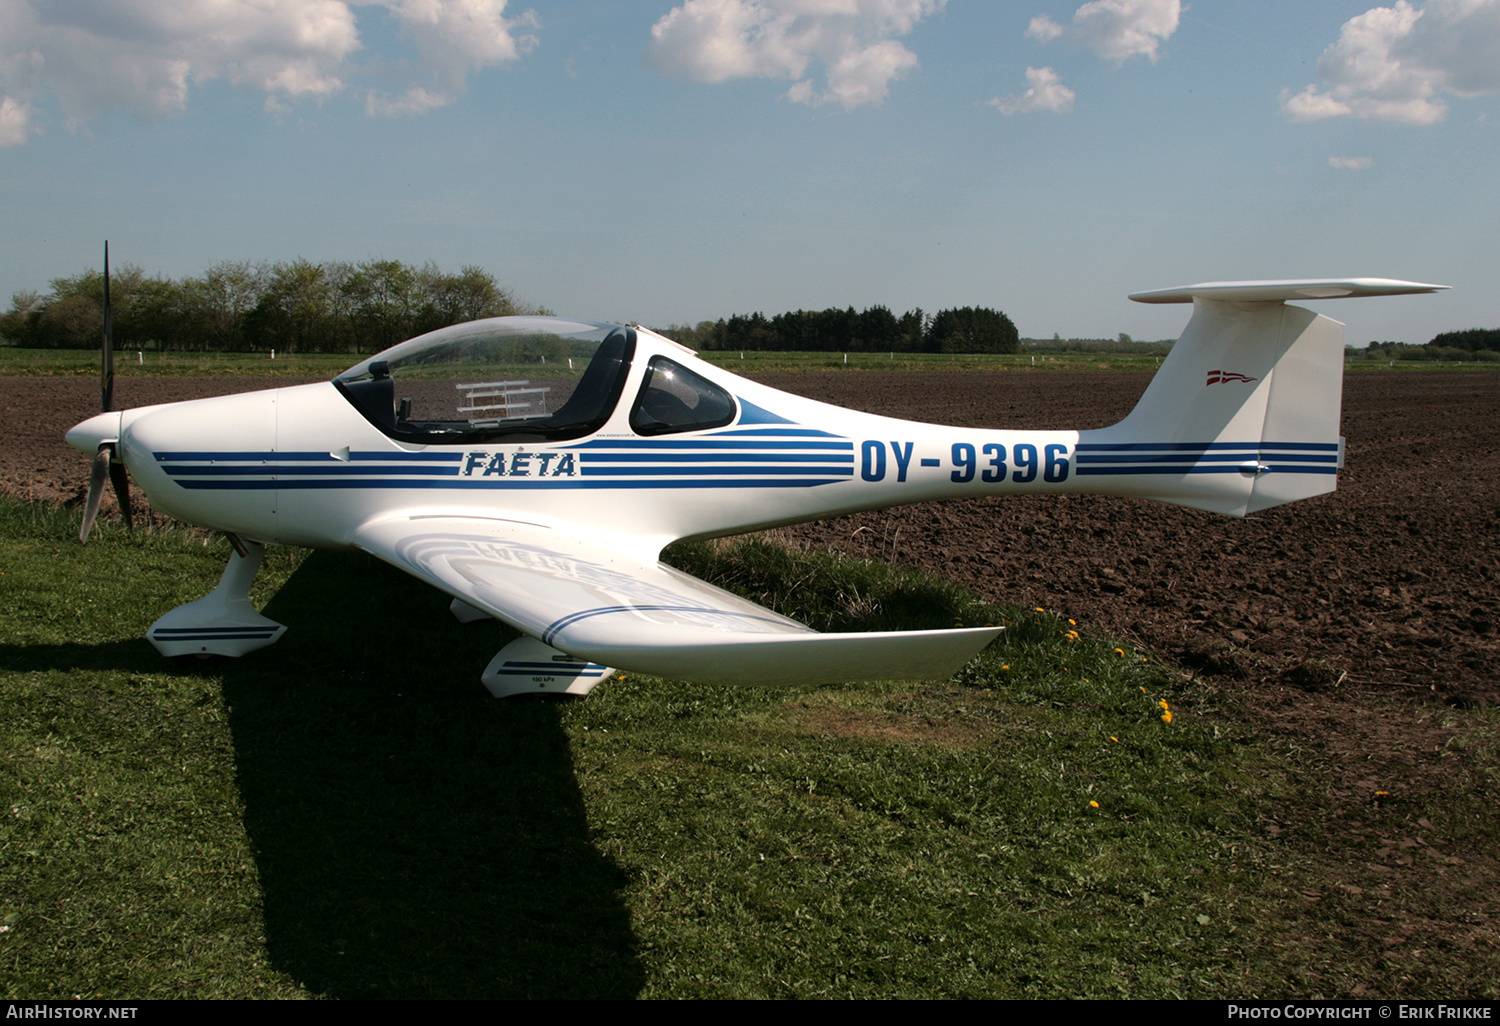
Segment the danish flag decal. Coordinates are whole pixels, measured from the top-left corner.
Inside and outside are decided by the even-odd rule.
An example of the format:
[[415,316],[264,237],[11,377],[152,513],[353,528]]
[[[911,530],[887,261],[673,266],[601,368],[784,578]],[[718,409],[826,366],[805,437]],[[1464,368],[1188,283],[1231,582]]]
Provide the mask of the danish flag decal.
[[1206,387],[1218,383],[1224,383],[1239,382],[1248,383],[1259,379],[1238,373],[1219,370],[1209,370],[1207,374]]

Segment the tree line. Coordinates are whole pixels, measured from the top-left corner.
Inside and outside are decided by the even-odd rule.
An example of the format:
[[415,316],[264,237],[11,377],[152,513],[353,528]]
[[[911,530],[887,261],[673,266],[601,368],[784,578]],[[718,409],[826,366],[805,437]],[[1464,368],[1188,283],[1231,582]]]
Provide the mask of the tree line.
[[[485,269],[469,265],[450,275],[431,263],[418,267],[394,260],[314,263],[302,259],[279,263],[223,262],[211,266],[200,276],[178,280],[145,274],[139,267],[126,264],[111,273],[111,310],[116,348],[169,351],[242,351],[276,349],[291,352],[370,353],[432,329],[484,317],[547,312],[521,303]],[[23,291],[14,295],[10,310],[0,317],[0,334],[8,344],[31,348],[98,348],[102,334],[103,275],[96,269],[52,281],[50,292]]]
[[1475,329],[1440,333],[1427,343],[1419,345],[1392,341],[1372,341],[1365,350],[1355,352],[1355,358],[1421,361],[1500,362],[1500,329]]
[[[281,350],[285,352],[369,353],[450,324],[487,317],[550,312],[520,301],[484,269],[469,265],[450,275],[431,263],[418,267],[395,260],[314,263],[302,259],[286,262],[220,261],[198,276],[179,279],[150,275],[127,263],[111,274],[111,308],[116,348],[175,352]],[[663,333],[697,350],[944,353],[1017,353],[1021,345],[1015,324],[1003,312],[983,307],[951,308],[929,315],[919,308],[898,316],[879,304],[865,309],[800,310],[768,317],[759,312],[666,328]],[[74,276],[52,280],[49,292],[16,292],[9,310],[0,316],[0,343],[28,348],[95,349],[101,343],[103,274],[92,268]]]
[[1428,346],[1457,349],[1471,352],[1484,351],[1500,351],[1500,328],[1492,329],[1473,328],[1464,330],[1440,333],[1429,342]]
[[787,312],[769,318],[758,312],[662,329],[663,333],[686,346],[701,351],[898,352],[953,353],[1016,353],[1021,348],[1015,324],[1003,313],[989,308],[969,307],[942,310],[930,317],[919,308],[897,317],[885,306],[874,306],[858,312],[853,308]]

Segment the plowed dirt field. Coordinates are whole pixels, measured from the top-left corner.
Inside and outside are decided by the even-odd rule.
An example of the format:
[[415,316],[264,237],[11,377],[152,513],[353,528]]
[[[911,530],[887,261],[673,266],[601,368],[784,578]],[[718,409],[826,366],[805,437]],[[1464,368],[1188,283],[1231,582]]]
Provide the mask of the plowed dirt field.
[[[1348,460],[1336,493],[1239,520],[1132,499],[1084,496],[977,499],[859,514],[780,532],[798,543],[914,566],[964,583],[992,599],[1057,610],[1095,631],[1114,633],[1220,677],[1263,682],[1273,677],[1311,689],[1373,690],[1422,692],[1451,702],[1493,704],[1500,698],[1500,592],[1496,561],[1500,529],[1500,375],[1485,373],[1380,373],[1349,374],[1344,393]],[[817,399],[885,415],[972,427],[1087,428],[1110,424],[1127,413],[1150,379],[1143,373],[1038,372],[995,373],[838,373],[765,375],[765,383]],[[9,494],[71,505],[82,502],[89,460],[62,443],[63,431],[97,405],[97,384],[91,377],[0,377],[0,418],[7,443],[0,451],[0,487]],[[124,407],[250,390],[268,383],[254,378],[122,378],[117,391]]]

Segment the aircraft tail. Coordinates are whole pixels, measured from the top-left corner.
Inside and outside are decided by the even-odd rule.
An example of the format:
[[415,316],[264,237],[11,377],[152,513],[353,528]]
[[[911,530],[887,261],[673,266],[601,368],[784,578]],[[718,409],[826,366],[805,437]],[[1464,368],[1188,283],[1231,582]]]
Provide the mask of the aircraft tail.
[[1081,434],[1076,457],[1079,477],[1114,478],[1108,490],[1238,516],[1335,490],[1337,471],[1343,464],[1343,440],[1339,433],[1344,353],[1344,324],[1300,307],[1285,305],[1287,300],[1411,294],[1436,291],[1447,286],[1367,278],[1326,280],[1215,282],[1130,295],[1131,300],[1150,303],[1194,303],[1193,317],[1134,410],[1116,426]]

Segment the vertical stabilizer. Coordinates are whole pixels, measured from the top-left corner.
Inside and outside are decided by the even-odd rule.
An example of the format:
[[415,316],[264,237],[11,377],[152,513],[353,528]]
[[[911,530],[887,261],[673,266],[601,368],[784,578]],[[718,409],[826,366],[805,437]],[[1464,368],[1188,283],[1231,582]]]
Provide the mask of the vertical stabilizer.
[[1132,295],[1138,302],[1193,302],[1193,317],[1135,409],[1116,426],[1082,433],[1078,449],[1078,474],[1110,480],[1111,490],[1236,516],[1333,491],[1344,453],[1339,432],[1344,354],[1344,324],[1285,302],[1291,300],[1431,292],[1445,287],[1380,279],[1224,282]]

